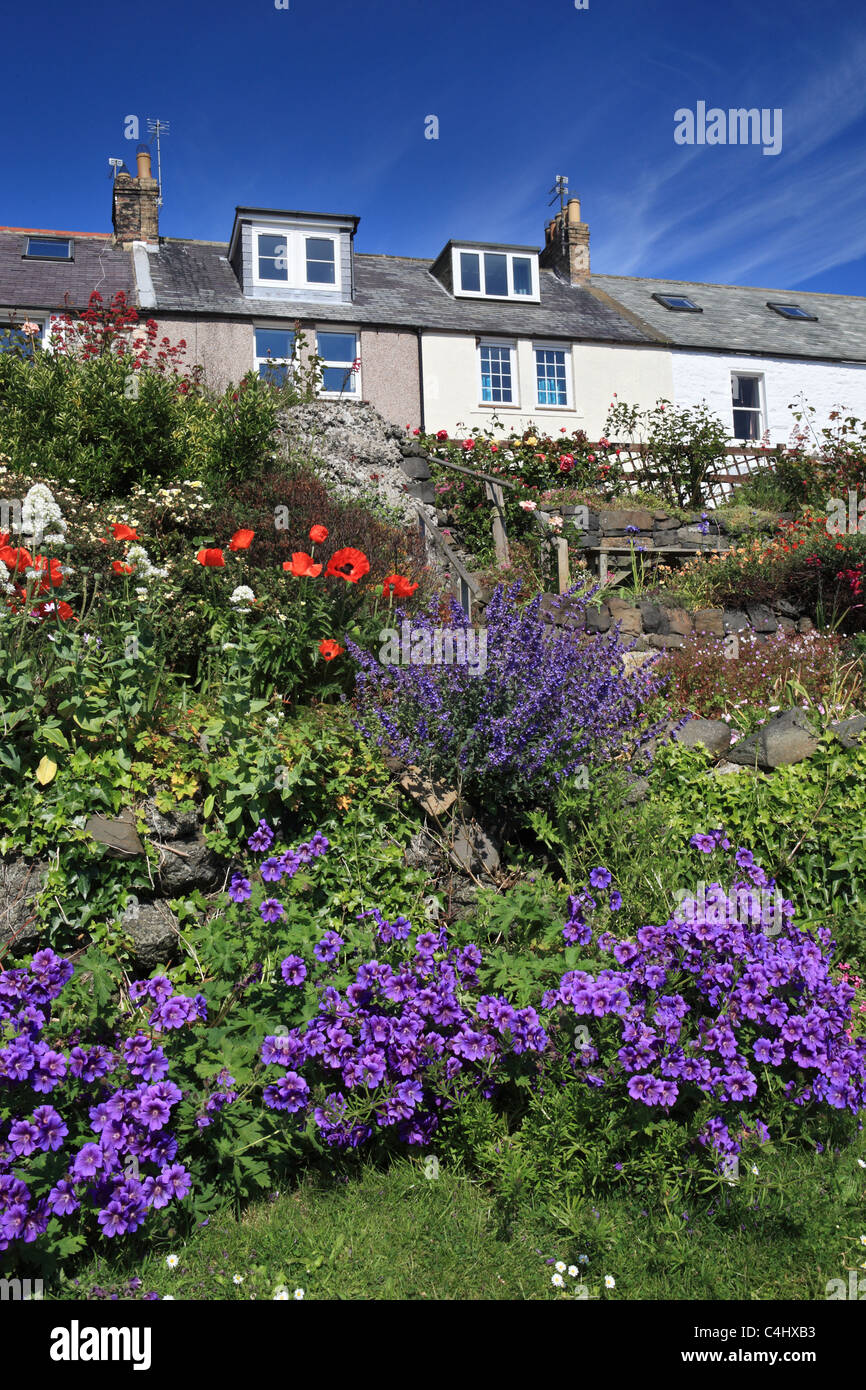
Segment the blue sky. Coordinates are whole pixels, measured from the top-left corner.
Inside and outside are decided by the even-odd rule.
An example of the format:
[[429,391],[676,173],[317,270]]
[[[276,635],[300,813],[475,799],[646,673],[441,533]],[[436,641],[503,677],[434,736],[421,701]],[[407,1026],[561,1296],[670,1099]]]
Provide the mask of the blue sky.
[[[5,118],[0,136],[0,220],[6,225],[97,231],[110,229],[109,156],[126,157],[134,171],[135,142],[123,139],[126,115],[158,116],[172,124],[163,147],[163,234],[228,240],[235,204],[359,214],[358,250],[433,257],[449,237],[541,245],[554,175],[566,173],[591,229],[592,267],[598,272],[866,294],[866,24],[849,0],[691,0],[592,0],[580,11],[571,0],[445,0],[423,5],[414,0],[289,0],[289,10],[276,10],[273,0],[153,0],[139,6],[46,1],[8,9],[3,21]],[[765,156],[760,145],[676,145],[674,112],[708,107],[782,110],[782,151]],[[425,117],[438,116],[439,140],[425,139]]]

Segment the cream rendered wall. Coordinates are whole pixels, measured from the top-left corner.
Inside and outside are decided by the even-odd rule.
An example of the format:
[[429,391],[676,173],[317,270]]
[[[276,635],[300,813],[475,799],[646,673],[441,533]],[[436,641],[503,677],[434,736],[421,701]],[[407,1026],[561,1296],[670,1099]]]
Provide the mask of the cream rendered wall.
[[[480,360],[475,336],[425,332],[422,340],[425,425],[428,430],[446,429],[451,434],[487,428],[495,414],[506,429],[522,433],[530,424],[552,436],[564,427],[569,433],[581,428],[593,441],[601,435],[614,392],[628,404],[651,405],[661,397],[671,399],[673,388],[670,353],[662,348],[612,345],[572,344],[572,409],[537,406],[534,347],[547,345],[542,339],[515,339],[517,352],[516,405],[481,405]],[[494,342],[509,342],[507,338],[490,338]]]
[[412,429],[420,425],[420,398],[417,335],[413,332],[384,329],[362,329],[360,333],[361,381],[362,398],[380,412],[385,419],[402,427],[408,423]]
[[251,323],[235,320],[215,320],[173,318],[159,311],[153,312],[160,329],[160,336],[168,336],[174,346],[181,339],[185,339],[187,346],[185,362],[188,368],[200,363],[205,368],[205,382],[217,391],[224,391],[230,383],[237,384],[246,373],[254,369],[254,330]]
[[788,407],[802,394],[806,403],[816,408],[815,426],[819,429],[826,424],[829,413],[838,407],[860,419],[866,418],[866,365],[833,363],[791,359],[675,350],[672,354],[673,364],[674,399],[677,405],[695,405],[705,401],[709,408],[722,419],[729,431],[733,432],[731,373],[763,375],[764,425],[769,428],[771,445],[787,444],[796,424]]

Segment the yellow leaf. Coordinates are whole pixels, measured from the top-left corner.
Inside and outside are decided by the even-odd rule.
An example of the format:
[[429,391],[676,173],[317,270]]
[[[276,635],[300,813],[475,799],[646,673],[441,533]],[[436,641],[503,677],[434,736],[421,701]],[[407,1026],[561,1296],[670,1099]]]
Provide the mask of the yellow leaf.
[[46,756],[43,756],[36,770],[36,777],[38,782],[44,786],[51,782],[55,776],[59,766],[52,760]]

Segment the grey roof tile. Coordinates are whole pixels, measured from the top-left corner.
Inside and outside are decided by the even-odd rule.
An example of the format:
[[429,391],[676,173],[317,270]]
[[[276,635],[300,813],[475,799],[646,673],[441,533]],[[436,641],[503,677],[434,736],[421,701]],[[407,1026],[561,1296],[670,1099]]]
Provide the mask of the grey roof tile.
[[49,232],[43,235],[69,235],[74,241],[72,262],[30,260],[23,257],[30,229],[0,229],[0,307],[54,310],[63,309],[66,294],[70,307],[86,308],[91,292],[97,289],[106,303],[122,290],[131,302],[135,303],[135,288],[131,254],[113,246],[110,236],[101,237]]
[[[593,274],[588,288],[601,292],[606,300],[618,304],[660,341],[682,348],[843,361],[866,362],[866,298],[808,292]],[[703,313],[670,311],[651,297],[656,294],[688,295]],[[767,306],[769,302],[797,303],[817,317],[817,322],[785,319]]]
[[244,296],[227,256],[226,245],[167,239],[161,243],[159,253],[149,255],[158,311],[192,314],[202,310],[206,297],[208,314],[232,317],[290,320],[294,318],[484,334],[517,335],[609,342],[649,342],[648,337],[625,317],[584,289],[566,283],[550,272],[541,271],[541,304],[454,299],[430,273],[428,260],[362,253],[355,253],[355,302],[327,304],[287,300],[284,306]]

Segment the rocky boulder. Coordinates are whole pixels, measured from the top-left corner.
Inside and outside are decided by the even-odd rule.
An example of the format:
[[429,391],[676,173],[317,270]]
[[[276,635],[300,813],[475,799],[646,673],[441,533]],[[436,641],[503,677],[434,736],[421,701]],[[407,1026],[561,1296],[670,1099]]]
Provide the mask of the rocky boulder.
[[37,948],[40,932],[38,924],[33,920],[36,906],[49,867],[44,861],[15,858],[0,861],[0,951],[8,949],[16,955],[24,954]]
[[718,758],[729,750],[731,743],[731,731],[726,722],[719,720],[712,720],[700,718],[694,718],[673,733],[674,739],[685,747],[693,748],[699,745]]
[[738,742],[729,752],[728,757],[731,762],[745,766],[756,766],[764,770],[797,763],[811,756],[817,749],[819,742],[802,709],[792,708],[772,718],[759,730]]

